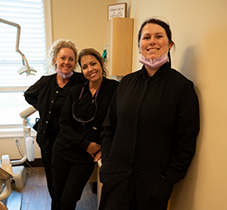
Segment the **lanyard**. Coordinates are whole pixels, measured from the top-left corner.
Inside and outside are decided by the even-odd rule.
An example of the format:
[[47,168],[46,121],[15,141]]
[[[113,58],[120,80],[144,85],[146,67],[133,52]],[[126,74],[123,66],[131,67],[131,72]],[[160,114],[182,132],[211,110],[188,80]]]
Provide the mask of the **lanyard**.
[[[83,86],[80,94],[79,99],[81,99],[82,95],[83,94],[85,85],[89,82],[87,81],[86,81]],[[101,87],[102,83],[102,81],[98,88],[95,94],[95,101],[97,99],[98,93]]]

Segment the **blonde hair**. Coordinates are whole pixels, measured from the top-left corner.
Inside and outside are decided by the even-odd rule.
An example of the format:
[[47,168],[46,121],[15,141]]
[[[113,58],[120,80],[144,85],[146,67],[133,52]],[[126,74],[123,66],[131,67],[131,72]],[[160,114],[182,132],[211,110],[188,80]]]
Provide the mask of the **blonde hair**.
[[57,54],[59,53],[60,49],[64,48],[68,48],[72,49],[75,55],[75,62],[74,71],[76,71],[78,66],[78,52],[77,47],[73,41],[64,39],[60,39],[56,41],[52,44],[52,45],[48,51],[47,58],[47,66],[48,72],[53,73],[55,73],[56,68],[57,68],[54,62],[53,58],[57,58]]

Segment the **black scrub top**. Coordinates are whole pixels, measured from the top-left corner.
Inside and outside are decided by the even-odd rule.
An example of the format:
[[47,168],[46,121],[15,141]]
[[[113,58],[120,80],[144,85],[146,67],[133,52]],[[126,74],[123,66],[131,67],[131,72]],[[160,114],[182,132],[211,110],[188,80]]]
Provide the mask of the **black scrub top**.
[[[79,163],[84,163],[93,162],[93,158],[91,156],[86,150],[88,146],[91,142],[95,142],[100,144],[100,135],[102,124],[104,119],[111,100],[116,88],[117,88],[118,82],[114,80],[107,79],[104,76],[101,86],[97,95],[92,96],[90,91],[88,87],[88,83],[82,85],[78,85],[72,88],[62,109],[60,121],[60,132],[58,136],[54,145],[53,152],[60,157],[67,160]],[[76,118],[83,118],[84,120],[90,122],[79,122]],[[97,110],[95,112],[95,102]],[[79,99],[82,91],[81,99]],[[93,121],[91,119],[94,117]]]
[[34,129],[38,130],[37,131],[37,135],[36,140],[42,151],[45,152],[48,146],[50,145],[52,146],[59,132],[59,121],[61,110],[69,92],[72,87],[78,84],[84,83],[85,79],[82,73],[73,72],[73,74],[70,78],[69,82],[62,88],[59,87],[56,80],[56,74],[51,75],[47,76],[42,76],[36,83],[31,86],[25,91],[24,96],[26,101],[37,109],[40,115],[40,119],[36,125]]
[[149,180],[152,174],[163,177],[171,186],[180,180],[185,176],[187,169],[195,152],[196,140],[199,130],[199,112],[198,99],[194,89],[193,83],[176,70],[170,68],[168,61],[151,77],[148,76],[145,67],[138,71],[123,77],[114,96],[103,125],[104,129],[101,135],[102,155],[103,166],[100,171],[101,180],[109,176],[113,175],[114,179],[118,177],[129,179],[131,172],[140,174],[144,180]]

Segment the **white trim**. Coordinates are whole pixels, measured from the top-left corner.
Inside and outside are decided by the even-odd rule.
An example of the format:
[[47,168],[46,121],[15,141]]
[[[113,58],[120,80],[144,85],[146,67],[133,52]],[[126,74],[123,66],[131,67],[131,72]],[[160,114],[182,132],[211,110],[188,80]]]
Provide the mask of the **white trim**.
[[46,48],[46,55],[49,53],[47,53],[52,44],[53,41],[52,36],[52,19],[51,4],[51,0],[43,0],[44,14],[45,26]]
[[27,90],[28,86],[10,86],[8,87],[0,87],[0,91],[1,93],[4,92],[22,92],[26,90]]
[[[24,136],[23,132],[23,128],[20,126],[22,125],[18,126],[18,128],[10,128],[0,129],[0,138],[20,138],[24,137],[23,134]],[[31,136],[34,137],[36,136],[36,131],[32,129],[31,132]]]

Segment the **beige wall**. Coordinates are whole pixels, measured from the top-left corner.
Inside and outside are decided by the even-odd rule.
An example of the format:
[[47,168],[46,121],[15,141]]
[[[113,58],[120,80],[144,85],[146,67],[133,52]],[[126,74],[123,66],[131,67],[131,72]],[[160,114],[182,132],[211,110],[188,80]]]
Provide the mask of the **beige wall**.
[[129,15],[131,18],[135,18],[134,33],[133,70],[140,68],[139,57],[137,46],[137,34],[140,25],[146,18],[154,16],[163,16],[169,21],[173,34],[173,39],[176,45],[175,49],[172,53],[172,66],[181,72],[194,82],[200,103],[201,121],[201,129],[197,143],[197,151],[185,179],[179,182],[175,187],[173,192],[171,210],[227,210],[226,198],[227,192],[227,93],[227,85],[226,80],[227,76],[227,72],[226,68],[227,64],[226,52],[227,46],[227,11],[227,0],[183,0],[170,0],[172,1],[156,0],[149,1],[147,0],[132,0],[126,2],[130,4]]
[[[227,32],[227,15],[226,11],[227,7],[227,0],[173,0],[169,1],[163,0],[125,0],[129,7],[128,16],[134,19],[133,67],[133,71],[137,70],[142,65],[138,62],[139,58],[137,47],[137,33],[140,25],[144,19],[154,16],[164,16],[170,23],[176,48],[172,53],[172,66],[181,72],[194,82],[200,103],[201,121],[201,130],[198,139],[196,155],[193,160],[185,179],[179,182],[175,187],[173,193],[171,210],[227,210],[227,203],[225,199],[227,194],[227,128],[227,86],[226,82],[227,74],[226,66]],[[91,47],[95,48],[101,52],[104,48],[105,32],[105,26],[107,18],[107,5],[113,3],[121,2],[123,1],[97,0],[52,0],[52,9],[53,41],[62,38],[66,38],[71,39],[77,43],[79,50],[86,47]]]
[[[2,155],[8,154],[11,160],[15,160],[16,159],[18,160],[22,158],[19,152],[17,147],[15,145],[14,141],[14,137],[11,137],[7,138],[1,138],[0,141],[0,146],[1,144],[0,151],[0,159]],[[20,143],[19,149],[21,150],[22,154],[25,154],[25,142],[23,136],[22,138],[23,132],[21,132],[21,134],[16,136],[22,136],[18,138]],[[34,150],[35,158],[41,158],[40,150],[35,140],[34,143]],[[34,139],[36,138],[34,137],[33,137]]]
[[77,44],[79,51],[84,48],[91,47],[97,49],[102,55],[105,45],[104,41],[105,35],[105,29],[107,21],[107,5],[117,2],[113,0],[66,0],[52,0],[52,16],[53,38],[53,42],[60,38],[65,38],[73,40]]

